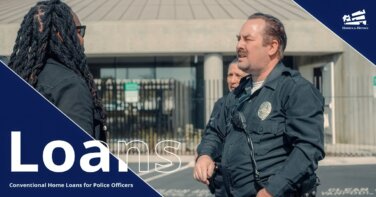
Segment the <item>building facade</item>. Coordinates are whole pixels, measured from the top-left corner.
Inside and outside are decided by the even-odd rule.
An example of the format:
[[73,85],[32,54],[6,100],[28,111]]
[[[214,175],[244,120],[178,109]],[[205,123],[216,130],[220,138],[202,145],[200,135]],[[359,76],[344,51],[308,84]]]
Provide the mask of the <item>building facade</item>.
[[[90,67],[100,87],[107,87],[104,97],[112,101],[106,106],[110,112],[124,114],[124,108],[133,107],[137,115],[147,106],[158,106],[149,109],[160,108],[159,112],[149,114],[145,112],[145,119],[152,119],[154,123],[162,120],[170,105],[175,109],[174,116],[166,116],[174,130],[183,129],[188,125],[203,129],[215,101],[226,93],[225,76],[228,64],[235,56],[236,36],[248,16],[256,12],[269,13],[281,19],[286,28],[288,39],[285,62],[289,66],[298,70],[322,92],[326,99],[325,112],[325,130],[327,143],[343,143],[376,144],[375,126],[376,112],[376,100],[372,95],[372,77],[376,75],[376,70],[374,66],[324,26],[290,0],[272,0],[268,1],[250,0],[78,0],[67,0],[66,2],[79,15],[81,22],[87,26],[87,33],[85,37],[85,47]],[[0,56],[6,57],[10,55],[19,25],[23,16],[36,1],[32,0],[18,0],[10,1],[0,0]],[[124,84],[137,82],[140,96],[134,99],[143,103],[125,101],[124,95],[129,93]],[[115,88],[109,88],[108,84],[117,84]],[[123,92],[114,92],[117,88]],[[155,98],[152,102],[146,98]],[[149,91],[141,94],[141,90]],[[187,104],[187,97],[191,99]],[[132,113],[132,109],[126,113]]]

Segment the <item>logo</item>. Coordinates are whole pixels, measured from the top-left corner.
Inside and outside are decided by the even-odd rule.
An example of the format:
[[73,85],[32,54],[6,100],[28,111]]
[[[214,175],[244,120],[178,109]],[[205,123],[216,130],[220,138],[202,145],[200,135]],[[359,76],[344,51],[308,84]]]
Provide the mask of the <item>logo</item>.
[[344,25],[342,28],[342,29],[349,30],[366,30],[368,29],[366,17],[366,10],[364,9],[362,10],[360,10],[347,15],[345,14],[342,18]]
[[267,101],[265,102],[263,102],[260,106],[258,111],[258,115],[261,120],[265,120],[270,113],[271,113],[272,107],[271,103]]

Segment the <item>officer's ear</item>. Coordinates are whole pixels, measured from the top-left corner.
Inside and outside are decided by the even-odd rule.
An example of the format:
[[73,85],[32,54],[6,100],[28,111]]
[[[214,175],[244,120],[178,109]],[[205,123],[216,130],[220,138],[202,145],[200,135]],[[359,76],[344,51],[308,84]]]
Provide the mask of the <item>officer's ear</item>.
[[271,40],[268,45],[269,45],[268,55],[270,56],[274,56],[277,55],[280,44],[276,39],[271,39]]

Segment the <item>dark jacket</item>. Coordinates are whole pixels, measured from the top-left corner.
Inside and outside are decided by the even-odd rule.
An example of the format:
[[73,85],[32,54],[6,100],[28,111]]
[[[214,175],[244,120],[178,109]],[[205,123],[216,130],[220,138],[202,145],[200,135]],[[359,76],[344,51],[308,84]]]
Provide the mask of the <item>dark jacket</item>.
[[[205,143],[206,135],[209,135],[209,138],[217,129],[218,131],[218,122],[223,105],[224,101],[225,101],[225,97],[222,97],[216,101],[213,108],[210,118],[206,126],[204,136],[202,140],[203,142],[199,144],[198,149],[199,152],[202,148],[201,146],[210,146],[210,144]],[[222,161],[221,160],[221,158],[222,146],[215,144],[212,148],[217,150],[215,152],[216,154],[212,156],[213,161],[218,162]],[[221,144],[224,137],[220,136],[218,143]]]
[[[210,182],[209,187],[211,193],[218,197],[227,197],[224,185],[223,176],[222,172],[219,166],[217,165],[221,163],[221,154],[219,154],[218,154],[216,158],[213,158],[217,166],[214,173],[211,178]],[[217,100],[214,106],[209,120],[207,125],[205,129],[205,134],[203,135],[208,134],[209,136],[212,132],[213,127],[215,127],[216,122],[219,118],[222,107],[225,100],[225,96]],[[221,153],[222,151],[223,146],[219,146],[217,152]],[[197,148],[200,149],[200,147]]]
[[48,59],[46,64],[38,77],[38,80],[36,85],[36,89],[51,102],[63,112],[90,135],[94,136],[94,119],[93,115],[94,105],[93,100],[85,80],[72,70],[53,59]]
[[[300,188],[302,183],[310,179],[315,180],[315,171],[318,166],[318,161],[324,157],[323,138],[323,113],[324,101],[320,92],[297,72],[286,67],[280,62],[269,75],[261,88],[252,94],[250,92],[252,82],[251,77],[243,78],[238,88],[227,96],[216,127],[210,134],[205,135],[198,151],[199,155],[208,155],[213,158],[218,154],[217,150],[221,143],[225,143],[222,154],[222,165],[227,192],[232,196],[251,196],[256,195],[258,190],[264,187],[274,196],[287,196]],[[244,115],[246,122],[245,130],[234,118],[239,111]],[[258,169],[261,184],[257,184],[255,172]],[[252,160],[252,153],[254,153],[255,166]],[[223,141],[221,135],[225,136]]]

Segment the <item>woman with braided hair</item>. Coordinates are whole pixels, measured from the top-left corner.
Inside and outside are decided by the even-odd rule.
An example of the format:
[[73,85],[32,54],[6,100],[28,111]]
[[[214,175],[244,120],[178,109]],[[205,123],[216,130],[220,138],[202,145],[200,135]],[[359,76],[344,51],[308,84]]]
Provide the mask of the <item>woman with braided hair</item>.
[[73,12],[69,6],[59,0],[52,0],[48,1],[40,1],[26,14],[21,24],[9,62],[9,67],[35,88],[50,101],[54,104],[82,128],[96,139],[105,141],[105,120],[106,116],[94,83],[92,75],[89,70],[86,57],[84,53],[83,40],[86,27],[81,25],[77,15]]

